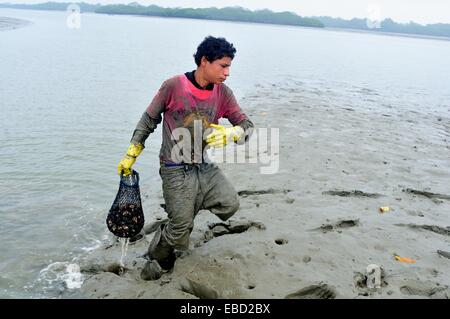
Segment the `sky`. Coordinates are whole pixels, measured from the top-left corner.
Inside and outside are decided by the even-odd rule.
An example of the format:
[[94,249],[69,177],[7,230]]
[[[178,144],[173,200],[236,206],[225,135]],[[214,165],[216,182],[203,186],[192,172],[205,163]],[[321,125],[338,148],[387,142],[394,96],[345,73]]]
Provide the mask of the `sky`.
[[376,21],[386,18],[391,18],[398,22],[407,22],[412,21],[423,24],[436,23],[450,23],[450,0],[135,0],[30,0],[0,0],[0,3],[41,3],[49,1],[60,2],[82,2],[108,4],[138,2],[143,5],[155,4],[164,7],[189,7],[193,8],[212,7],[239,6],[253,10],[266,8],[275,11],[289,11],[294,12],[302,16],[325,16],[340,17],[345,19],[358,18],[369,18]]

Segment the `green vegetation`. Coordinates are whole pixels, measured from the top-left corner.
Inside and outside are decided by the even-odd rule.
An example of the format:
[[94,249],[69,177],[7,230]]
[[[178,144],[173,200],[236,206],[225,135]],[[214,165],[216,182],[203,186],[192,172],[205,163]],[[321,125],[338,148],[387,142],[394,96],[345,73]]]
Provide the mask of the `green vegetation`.
[[[68,6],[71,3],[49,2],[39,4],[18,4],[0,3],[0,8],[10,8],[19,9],[40,10],[47,10],[62,11],[66,11]],[[83,3],[75,3],[80,6],[81,12],[95,12],[95,10],[102,6],[98,4],[95,5],[81,2]]]
[[434,24],[422,25],[412,22],[403,24],[394,22],[392,19],[386,19],[380,22],[380,28],[368,28],[366,19],[359,19],[355,18],[351,20],[344,20],[339,18],[321,17],[316,17],[326,26],[324,27],[350,29],[371,31],[376,32],[386,32],[407,34],[424,35],[431,36],[450,37],[450,24]]
[[[365,19],[358,19],[346,20],[338,18],[324,17],[303,17],[291,12],[273,12],[267,9],[263,10],[252,11],[241,7],[211,8],[200,8],[196,9],[188,8],[165,8],[154,5],[143,6],[135,2],[125,5],[107,5],[80,3],[76,3],[80,6],[81,12],[92,12],[106,14],[118,14],[151,16],[185,18],[209,20],[235,21],[240,22],[263,23],[298,26],[339,28],[346,29],[363,30],[373,32],[384,32],[431,36],[450,37],[450,24],[436,24],[422,25],[412,22],[404,24],[397,23],[390,19],[386,19],[381,22],[379,28],[369,28]],[[8,8],[42,10],[54,10],[65,11],[69,3],[48,2],[40,4],[0,4],[0,8]]]
[[[252,11],[241,7],[213,8],[198,9],[186,8],[165,8],[154,5],[144,6],[134,3],[119,5],[92,5],[84,3],[76,3],[80,6],[81,12],[91,12],[107,14],[141,15],[150,16],[169,17],[213,20],[236,21],[242,22],[265,23],[297,26],[320,27],[324,26],[319,20],[312,18],[303,18],[292,12],[274,12],[267,10]],[[66,10],[68,3],[63,3],[48,2],[41,4],[0,4],[0,7],[24,9],[45,10]]]
[[117,14],[139,15],[154,16],[198,19],[211,20],[237,21],[242,22],[265,23],[297,26],[320,27],[324,26],[319,20],[312,18],[304,18],[290,12],[274,12],[267,10],[252,11],[241,7],[211,8],[201,8],[197,9],[187,8],[164,8],[153,5],[147,7],[135,4],[128,5],[108,5],[100,7],[95,11],[96,13]]

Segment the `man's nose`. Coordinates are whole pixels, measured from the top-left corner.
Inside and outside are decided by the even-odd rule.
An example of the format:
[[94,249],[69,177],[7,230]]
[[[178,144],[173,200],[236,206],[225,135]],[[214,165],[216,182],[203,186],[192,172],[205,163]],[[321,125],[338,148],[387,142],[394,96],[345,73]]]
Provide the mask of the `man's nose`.
[[224,74],[227,78],[230,74],[230,69],[229,68],[225,68],[224,70]]

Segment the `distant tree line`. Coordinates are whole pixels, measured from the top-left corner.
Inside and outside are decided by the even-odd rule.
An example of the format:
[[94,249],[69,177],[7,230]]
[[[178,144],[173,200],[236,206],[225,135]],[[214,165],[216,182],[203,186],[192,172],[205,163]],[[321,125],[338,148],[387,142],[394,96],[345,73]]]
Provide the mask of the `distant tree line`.
[[391,19],[384,19],[383,21],[379,21],[379,27],[373,28],[375,24],[367,23],[367,19],[360,19],[356,18],[349,20],[321,16],[316,18],[320,20],[325,26],[324,27],[363,30],[377,32],[385,32],[409,34],[424,35],[433,36],[450,37],[450,24],[441,24],[443,23],[423,25],[412,22],[408,23],[397,23]]
[[124,14],[168,17],[185,18],[211,20],[238,21],[242,22],[265,23],[297,26],[320,27],[325,27],[320,21],[314,18],[307,18],[301,17],[291,12],[273,12],[268,9],[253,11],[240,7],[212,8],[200,8],[196,9],[188,8],[163,8],[155,5],[145,6],[129,4],[131,5],[108,5],[102,6],[95,10],[96,13],[115,14]]
[[[185,18],[209,20],[237,21],[242,22],[263,23],[324,28],[322,27],[349,29],[362,30],[376,32],[385,32],[420,35],[446,37],[450,38],[450,24],[434,24],[422,25],[412,22],[404,24],[395,22],[391,19],[386,19],[380,22],[376,28],[367,23],[367,19],[360,19],[356,18],[347,20],[322,16],[318,17],[302,17],[292,12],[274,12],[266,9],[253,11],[241,7],[211,8],[165,8],[154,5],[147,6],[143,6],[135,2],[134,3],[119,5],[110,5],[90,4],[81,2],[76,4],[80,5],[81,12],[92,12],[104,14],[118,14],[151,16]],[[6,3],[0,4],[0,8],[9,8],[43,10],[52,10],[65,11],[69,3],[48,2],[40,4],[12,4]]]
[[[0,3],[0,8],[28,9],[31,10],[47,10],[62,11],[66,11],[68,6],[71,3],[51,2],[45,2],[47,3],[35,4],[20,4]],[[80,6],[81,12],[96,12],[94,11],[102,6],[98,4],[90,4],[81,2],[83,3],[74,3]]]

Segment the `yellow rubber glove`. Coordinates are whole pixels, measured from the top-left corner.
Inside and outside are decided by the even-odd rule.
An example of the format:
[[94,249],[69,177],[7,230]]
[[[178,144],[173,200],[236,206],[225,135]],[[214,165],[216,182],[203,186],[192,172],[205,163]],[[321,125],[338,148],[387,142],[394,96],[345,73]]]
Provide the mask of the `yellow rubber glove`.
[[123,175],[126,176],[130,175],[132,171],[131,167],[135,162],[137,157],[141,154],[143,147],[141,144],[131,144],[128,149],[126,154],[123,159],[119,162],[118,168],[118,172],[119,176],[123,171]]
[[220,148],[223,147],[231,141],[237,142],[241,138],[244,133],[244,129],[240,126],[226,127],[220,125],[214,124],[209,125],[216,130],[207,136],[206,141],[210,147]]

